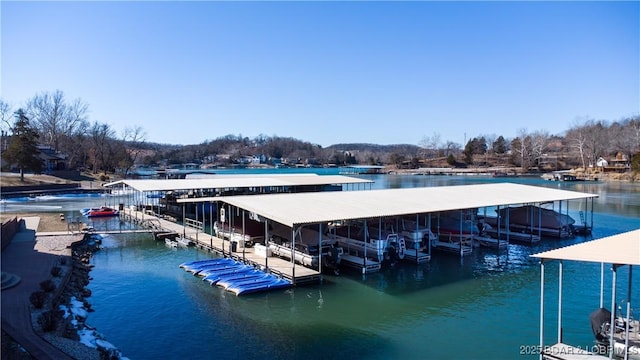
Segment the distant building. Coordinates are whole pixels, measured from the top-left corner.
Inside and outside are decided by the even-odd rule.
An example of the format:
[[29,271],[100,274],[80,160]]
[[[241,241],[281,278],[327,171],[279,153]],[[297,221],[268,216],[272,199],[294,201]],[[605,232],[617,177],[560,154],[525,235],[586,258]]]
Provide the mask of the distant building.
[[625,172],[630,170],[631,166],[630,162],[626,155],[619,151],[614,158],[607,160],[601,157],[600,157],[596,163],[597,166],[601,168],[605,172]]
[[62,170],[66,170],[67,166],[67,157],[68,156],[56,151],[50,146],[42,145],[37,147],[40,152],[39,157],[43,162],[43,169],[44,173],[49,172]]
[[596,166],[602,168],[607,167],[609,164],[607,160],[602,157],[599,157],[596,163]]
[[[43,167],[42,171],[45,173],[49,173],[54,171],[67,170],[67,162],[68,156],[59,152],[55,151],[51,146],[43,145],[38,145],[37,148],[39,152],[37,156],[41,159],[43,163]],[[3,157],[0,162],[3,168],[7,165]],[[7,150],[4,145],[2,151]],[[9,170],[16,170],[12,166]]]

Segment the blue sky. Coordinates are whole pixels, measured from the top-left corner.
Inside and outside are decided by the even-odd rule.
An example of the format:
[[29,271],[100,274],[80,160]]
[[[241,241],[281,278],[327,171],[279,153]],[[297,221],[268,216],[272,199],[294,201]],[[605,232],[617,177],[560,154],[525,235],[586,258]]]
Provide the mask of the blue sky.
[[1,97],[16,108],[39,92],[62,90],[69,101],[79,97],[90,105],[90,120],[110,124],[117,132],[136,124],[147,132],[147,141],[177,144],[195,144],[229,134],[253,137],[259,135],[292,137],[324,146],[347,142],[419,144],[423,138],[438,134],[442,141],[464,142],[475,136],[496,134],[513,139],[522,129],[559,134],[584,119],[618,120],[640,114],[640,2],[200,2],[1,2]]

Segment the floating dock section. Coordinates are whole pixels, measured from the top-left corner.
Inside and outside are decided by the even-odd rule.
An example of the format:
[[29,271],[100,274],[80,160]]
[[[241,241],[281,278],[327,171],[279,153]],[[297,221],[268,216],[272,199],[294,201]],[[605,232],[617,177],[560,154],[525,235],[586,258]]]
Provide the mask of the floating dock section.
[[260,292],[291,287],[292,283],[288,280],[255,268],[253,266],[228,258],[214,258],[216,259],[203,260],[188,262],[178,265],[183,269],[194,274],[201,277],[212,286],[215,285],[235,294],[237,296],[245,294]]

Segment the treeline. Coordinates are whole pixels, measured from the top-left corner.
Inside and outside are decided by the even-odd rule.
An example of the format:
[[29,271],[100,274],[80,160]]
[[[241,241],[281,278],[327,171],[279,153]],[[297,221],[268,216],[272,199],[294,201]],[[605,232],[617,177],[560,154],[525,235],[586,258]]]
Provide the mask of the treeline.
[[386,165],[413,168],[425,166],[495,166],[500,165],[521,167],[525,169],[548,167],[558,169],[593,166],[600,157],[608,159],[621,154],[627,159],[637,158],[640,150],[640,117],[636,116],[613,122],[589,119],[574,125],[562,135],[550,135],[545,131],[528,132],[522,128],[512,140],[496,134],[474,136],[463,145],[450,141],[443,141],[438,133],[425,137],[416,145],[407,144],[387,145],[349,143],[332,145],[324,148],[319,145],[289,137],[259,135],[253,138],[236,135],[226,135],[197,144],[183,146],[148,142],[143,128],[134,126],[117,131],[110,124],[89,120],[89,105],[80,99],[67,100],[62,90],[37,94],[19,107],[13,107],[0,98],[0,114],[2,122],[3,159],[11,139],[15,139],[19,125],[33,130],[39,144],[49,146],[65,156],[68,169],[83,169],[98,173],[119,172],[126,176],[134,166],[168,166],[190,163],[226,166],[240,163],[248,157],[258,156],[268,164],[280,162],[313,166],[331,164],[339,166],[353,164]]
[[[107,173],[118,171],[127,172],[133,167],[142,152],[140,145],[144,144],[145,138],[144,130],[136,126],[124,129],[119,135],[110,124],[89,120],[89,105],[80,99],[67,100],[63,92],[57,91],[40,93],[27,100],[22,106],[15,108],[0,98],[0,119],[2,123],[2,142],[3,160],[12,159],[11,144],[18,147],[35,140],[40,145],[49,146],[57,153],[64,154],[67,168]],[[36,131],[32,139],[26,139],[23,135],[31,130]],[[26,168],[37,171],[37,164]],[[4,166],[15,165],[15,158],[13,162]]]

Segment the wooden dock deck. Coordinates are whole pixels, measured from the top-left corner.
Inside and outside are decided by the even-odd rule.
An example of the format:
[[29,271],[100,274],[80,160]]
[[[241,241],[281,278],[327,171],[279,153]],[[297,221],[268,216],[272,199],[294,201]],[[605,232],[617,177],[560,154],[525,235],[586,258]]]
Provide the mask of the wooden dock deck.
[[322,280],[321,272],[290,261],[273,256],[266,256],[258,251],[260,247],[245,247],[237,246],[234,250],[230,241],[205,233],[200,230],[178,224],[174,222],[135,210],[125,209],[119,213],[126,221],[130,221],[154,230],[173,232],[177,233],[186,238],[191,240],[198,248],[250,264],[260,268],[261,270],[268,271],[291,281],[293,285],[312,282],[318,282]]

